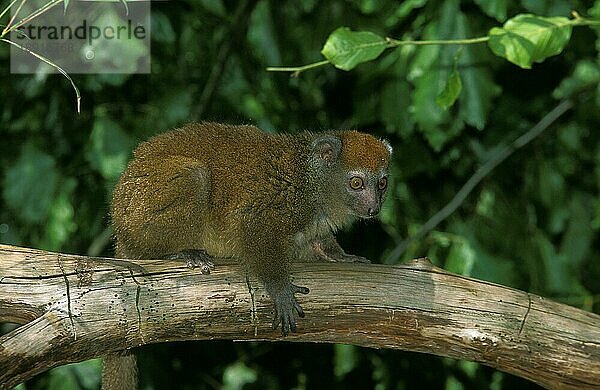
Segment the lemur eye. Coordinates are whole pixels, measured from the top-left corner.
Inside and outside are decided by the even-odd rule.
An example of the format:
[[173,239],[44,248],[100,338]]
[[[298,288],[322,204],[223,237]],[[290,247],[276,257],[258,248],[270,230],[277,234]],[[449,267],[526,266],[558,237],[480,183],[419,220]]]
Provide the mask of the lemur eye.
[[387,182],[387,177],[383,177],[379,179],[378,183],[378,187],[380,190],[384,190],[387,186],[388,180]]
[[364,184],[363,179],[357,176],[355,176],[350,179],[350,187],[355,190],[359,190],[359,189],[363,188]]

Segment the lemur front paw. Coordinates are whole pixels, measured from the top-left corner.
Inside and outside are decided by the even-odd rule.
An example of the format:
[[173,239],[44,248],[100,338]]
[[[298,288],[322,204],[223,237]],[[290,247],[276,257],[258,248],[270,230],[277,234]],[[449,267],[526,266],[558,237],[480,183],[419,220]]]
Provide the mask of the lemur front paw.
[[200,268],[201,274],[209,274],[214,267],[211,256],[207,252],[203,250],[194,249],[184,250],[168,257],[172,260],[184,260],[189,268]]
[[296,293],[307,294],[309,293],[309,289],[305,287],[295,285],[291,283],[287,283],[284,287],[271,292],[270,293],[274,303],[275,310],[275,314],[272,325],[274,330],[281,324],[282,335],[287,336],[291,332],[296,332],[296,315],[301,318],[305,316],[304,312],[300,305],[297,301],[295,295]]

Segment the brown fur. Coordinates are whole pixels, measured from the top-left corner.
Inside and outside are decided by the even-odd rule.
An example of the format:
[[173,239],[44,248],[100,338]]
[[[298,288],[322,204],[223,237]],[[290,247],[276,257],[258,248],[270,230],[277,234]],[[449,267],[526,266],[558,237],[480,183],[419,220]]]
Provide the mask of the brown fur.
[[[377,182],[386,172],[391,150],[387,144],[369,135],[353,131],[318,134],[306,132],[295,135],[268,134],[252,126],[235,126],[213,123],[196,123],[159,135],[140,145],[114,190],[111,210],[118,257],[158,259],[190,250],[203,250],[213,257],[232,257],[243,262],[247,269],[263,281],[275,304],[276,318],[274,325],[281,323],[283,334],[296,329],[295,315],[304,316],[294,294],[308,292],[307,288],[291,285],[288,266],[292,260],[362,261],[367,260],[344,253],[333,237],[333,232],[358,217],[371,217],[375,214],[364,215],[371,209],[377,212],[386,190],[377,189]],[[368,186],[364,196],[346,189],[348,171],[358,167]],[[372,173],[362,173],[365,168]]]
[[[305,175],[307,162],[296,151],[308,148],[309,140],[306,136],[269,135],[252,126],[232,126],[210,123],[195,124],[157,136],[139,146],[127,170],[123,175],[113,194],[112,216],[117,240],[117,250],[132,258],[159,258],[191,248],[200,248],[217,257],[244,257],[245,243],[270,239],[275,232],[282,238],[291,234],[308,220],[313,211],[303,206],[310,194],[306,193],[307,184]],[[256,224],[273,225],[254,233],[259,235],[264,232],[265,238],[254,235],[244,237],[244,225]],[[289,221],[285,226],[277,221]]]
[[116,353],[104,357],[103,361],[102,380],[102,390],[133,390],[137,389],[137,369],[135,356],[127,353]]
[[[250,267],[260,274],[282,271],[288,258],[281,258],[288,250],[296,233],[302,232],[311,236],[320,234],[329,227],[339,228],[352,221],[344,205],[339,203],[336,197],[315,189],[315,178],[309,174],[310,144],[319,135],[308,132],[295,135],[270,135],[252,126],[236,126],[213,123],[196,123],[157,136],[140,145],[114,191],[112,206],[112,218],[115,231],[117,251],[129,258],[160,258],[188,249],[203,249],[214,257],[235,257],[251,261]],[[342,160],[345,167],[365,167],[372,171],[387,166],[390,153],[386,144],[367,134],[352,131],[331,133],[342,139]],[[316,216],[323,214],[324,203],[328,209],[323,224]],[[280,258],[278,263],[270,264],[267,260]],[[248,253],[249,249],[258,253]]]
[[344,165],[350,169],[365,168],[373,172],[382,167],[387,167],[391,148],[385,143],[368,134],[362,133],[355,131],[339,132],[343,147],[342,157]]

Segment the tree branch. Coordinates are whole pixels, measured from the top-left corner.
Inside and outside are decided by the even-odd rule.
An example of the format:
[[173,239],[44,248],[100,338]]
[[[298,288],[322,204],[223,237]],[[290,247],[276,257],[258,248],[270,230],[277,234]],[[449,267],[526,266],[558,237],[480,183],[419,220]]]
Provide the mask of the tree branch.
[[[310,295],[298,297],[307,316],[298,323],[298,332],[287,337],[285,341],[345,343],[368,347],[402,349],[476,361],[531,380],[549,388],[592,388],[600,385],[600,316],[513,289],[444,272],[423,259],[401,266],[319,263],[304,263],[293,266],[294,283],[310,287]],[[247,281],[240,266],[231,263],[218,265],[210,275],[203,275],[181,263],[163,260],[128,261],[59,254],[24,248],[0,245],[0,320],[25,324],[0,338],[0,387],[11,387],[51,367],[104,355],[109,352],[151,343],[181,340],[233,339],[238,340],[281,340],[280,331],[271,329],[272,305],[268,296],[256,280]]]
[[571,108],[573,107],[573,102],[567,99],[562,101],[549,112],[534,126],[511,143],[503,147],[498,151],[474,173],[455,195],[450,202],[435,214],[425,223],[421,227],[414,235],[405,239],[397,245],[388,257],[387,262],[392,263],[397,261],[412,242],[420,240],[431,231],[452,214],[461,206],[471,192],[485,177],[517,150],[534,140]]

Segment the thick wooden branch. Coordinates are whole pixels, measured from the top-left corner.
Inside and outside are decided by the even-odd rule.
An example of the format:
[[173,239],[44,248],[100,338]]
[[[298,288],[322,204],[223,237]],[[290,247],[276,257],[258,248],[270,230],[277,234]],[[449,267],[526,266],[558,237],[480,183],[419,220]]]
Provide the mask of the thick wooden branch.
[[[600,386],[600,316],[513,289],[444,272],[423,260],[400,266],[310,263],[295,265],[293,272],[295,283],[311,288],[310,295],[298,297],[307,316],[299,321],[298,332],[285,338],[285,341],[346,343],[369,347],[402,349],[476,361],[531,380],[549,388],[591,388]],[[272,305],[264,290],[256,280],[247,281],[240,267],[234,264],[219,265],[209,276],[173,261],[123,261],[52,253],[24,248],[0,245],[0,321],[25,324],[0,338],[0,387],[11,387],[40,372],[55,366],[103,355],[111,351],[153,343],[180,340],[231,339],[240,340],[282,340],[280,333],[271,329]]]

